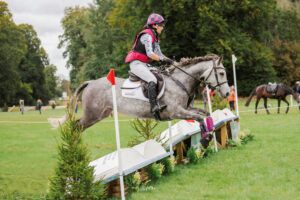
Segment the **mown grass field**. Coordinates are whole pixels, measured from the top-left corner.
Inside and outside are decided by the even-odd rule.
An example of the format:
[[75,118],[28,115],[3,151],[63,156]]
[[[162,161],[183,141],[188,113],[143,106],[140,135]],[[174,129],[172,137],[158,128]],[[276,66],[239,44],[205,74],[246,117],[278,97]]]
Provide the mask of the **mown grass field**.
[[[292,108],[289,114],[276,114],[275,110],[271,110],[272,115],[267,115],[263,109],[256,115],[252,112],[243,112],[254,108],[253,103],[247,108],[243,107],[243,102],[240,102],[241,117],[240,121],[242,130],[249,129],[255,136],[255,140],[242,147],[226,149],[214,154],[208,158],[201,160],[197,165],[191,164],[177,167],[175,173],[164,177],[154,184],[152,190],[133,193],[128,199],[140,200],[173,199],[260,199],[300,199],[300,131],[299,127],[300,113],[297,108]],[[0,113],[0,199],[15,197],[19,195],[23,198],[37,199],[47,192],[50,177],[53,172],[56,163],[57,145],[59,141],[59,130],[52,130],[47,121],[48,117],[62,116],[65,110],[48,110],[39,115],[38,112],[27,112],[23,116],[18,113]],[[84,139],[91,153],[92,160],[115,150],[115,136],[113,120],[109,118],[88,129],[84,135]],[[126,147],[130,138],[136,134],[129,124],[130,117],[120,116],[121,146]],[[167,123],[160,123],[157,129],[158,132],[167,128]],[[275,102],[269,103],[275,106]]]

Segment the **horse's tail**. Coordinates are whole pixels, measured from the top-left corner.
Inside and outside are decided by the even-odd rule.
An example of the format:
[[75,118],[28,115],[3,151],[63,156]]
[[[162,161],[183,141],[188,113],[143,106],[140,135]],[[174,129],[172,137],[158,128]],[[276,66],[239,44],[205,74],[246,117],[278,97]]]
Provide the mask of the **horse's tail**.
[[256,95],[256,89],[255,87],[252,91],[245,104],[245,106],[249,106],[250,103],[254,95]]
[[[72,96],[70,101],[70,105],[74,105],[73,108],[77,104],[77,100],[80,93],[87,87],[90,82],[91,81],[86,81],[77,88],[73,96]],[[58,118],[48,118],[48,122],[50,123],[53,128],[57,128],[61,125],[68,119],[67,115],[62,116],[64,117]]]
[[75,92],[70,101],[70,103],[75,103],[72,105],[76,105],[77,103],[78,97],[81,92],[86,88],[91,81],[86,81],[80,85],[75,91]]

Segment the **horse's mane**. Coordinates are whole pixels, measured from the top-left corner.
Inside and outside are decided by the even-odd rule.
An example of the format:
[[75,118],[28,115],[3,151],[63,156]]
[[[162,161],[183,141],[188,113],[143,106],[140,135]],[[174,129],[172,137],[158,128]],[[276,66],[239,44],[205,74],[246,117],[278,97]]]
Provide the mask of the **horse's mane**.
[[214,59],[218,59],[219,57],[218,55],[214,54],[209,54],[207,55],[198,57],[188,58],[181,58],[180,62],[177,64],[182,67],[187,66],[189,65],[198,63],[204,61],[209,61]]

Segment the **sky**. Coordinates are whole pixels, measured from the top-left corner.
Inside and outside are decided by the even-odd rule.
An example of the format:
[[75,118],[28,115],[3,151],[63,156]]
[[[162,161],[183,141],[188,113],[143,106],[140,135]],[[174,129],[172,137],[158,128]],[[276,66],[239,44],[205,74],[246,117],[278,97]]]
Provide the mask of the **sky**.
[[42,45],[48,54],[51,64],[54,64],[57,68],[57,75],[62,78],[69,79],[69,69],[65,68],[66,60],[62,56],[64,49],[59,49],[57,48],[59,41],[58,36],[62,34],[63,30],[60,22],[64,15],[64,11],[66,7],[75,6],[75,5],[84,6],[89,6],[89,4],[93,3],[93,0],[3,0],[6,2],[16,24],[26,23],[32,25],[37,33]]

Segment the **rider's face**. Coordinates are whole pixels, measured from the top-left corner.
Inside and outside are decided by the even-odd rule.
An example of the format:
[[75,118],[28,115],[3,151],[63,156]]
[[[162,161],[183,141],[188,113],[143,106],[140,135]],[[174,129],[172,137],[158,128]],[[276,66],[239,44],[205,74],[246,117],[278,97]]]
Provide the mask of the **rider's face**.
[[154,25],[154,27],[159,35],[160,34],[161,34],[164,28],[164,25]]

